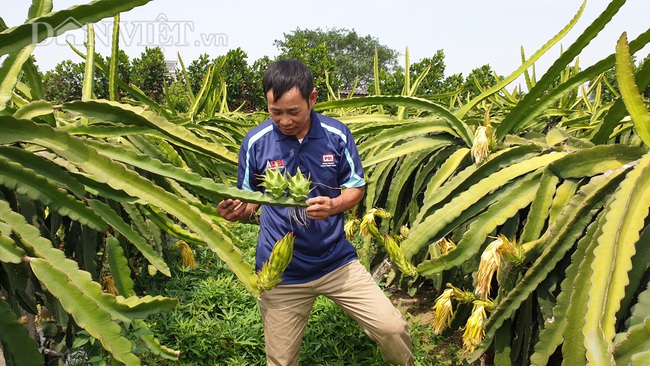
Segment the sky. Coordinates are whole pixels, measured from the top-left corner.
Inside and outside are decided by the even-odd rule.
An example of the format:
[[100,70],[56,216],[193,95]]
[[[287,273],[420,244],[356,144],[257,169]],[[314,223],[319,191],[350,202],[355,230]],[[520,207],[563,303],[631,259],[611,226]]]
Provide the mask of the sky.
[[[581,6],[583,0],[466,0],[444,1],[379,0],[371,1],[331,0],[325,2],[288,0],[284,1],[260,1],[154,0],[149,3],[121,15],[121,48],[132,58],[139,57],[146,47],[161,46],[167,59],[176,60],[179,54],[186,65],[204,53],[213,58],[239,47],[247,53],[249,65],[262,56],[276,57],[280,51],[273,43],[298,28],[326,30],[336,28],[356,31],[360,36],[371,36],[380,43],[400,53],[400,63],[404,65],[404,56],[407,49],[411,63],[433,56],[439,49],[445,53],[446,76],[461,73],[466,76],[472,69],[488,64],[501,75],[508,75],[521,65],[520,48],[529,57],[570,22]],[[650,0],[628,0],[605,28],[578,57],[581,68],[588,67],[614,52],[617,39],[626,31],[630,41],[650,27]],[[69,32],[60,37],[47,40],[38,45],[34,53],[41,71],[50,70],[58,63],[69,58],[76,62],[82,61],[66,44],[66,39],[83,50],[84,30]],[[562,47],[568,48],[608,5],[609,0],[587,0],[585,11],[571,32],[535,64],[537,79],[558,58]],[[0,15],[9,27],[23,24],[28,11],[30,1],[2,0]],[[106,19],[95,24],[96,50],[103,55],[109,55],[113,19]],[[90,1],[54,0],[54,11]],[[641,60],[650,53],[650,47],[646,47],[635,55]]]

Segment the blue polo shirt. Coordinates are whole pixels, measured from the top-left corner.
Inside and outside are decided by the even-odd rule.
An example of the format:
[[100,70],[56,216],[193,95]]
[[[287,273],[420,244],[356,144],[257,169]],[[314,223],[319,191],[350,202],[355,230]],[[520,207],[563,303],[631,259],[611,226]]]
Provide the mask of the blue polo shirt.
[[[311,111],[311,128],[301,143],[293,136],[285,136],[270,119],[265,121],[250,131],[243,140],[239,155],[238,188],[253,191],[262,191],[260,176],[264,175],[266,169],[281,169],[295,176],[298,166],[303,174],[310,175],[313,189],[308,197],[325,196],[333,198],[339,196],[342,188],[364,187],[365,183],[362,166],[353,137],[349,129],[341,121]],[[294,284],[312,281],[357,258],[356,250],[346,238],[344,231],[344,214],[340,213],[323,220],[315,220],[307,219],[307,226],[302,226],[291,218],[291,211],[297,208],[263,205],[260,218],[260,227],[256,255],[256,269],[260,270],[264,262],[268,260],[274,244],[289,232],[293,232],[295,236],[293,259],[284,273],[282,284]]]

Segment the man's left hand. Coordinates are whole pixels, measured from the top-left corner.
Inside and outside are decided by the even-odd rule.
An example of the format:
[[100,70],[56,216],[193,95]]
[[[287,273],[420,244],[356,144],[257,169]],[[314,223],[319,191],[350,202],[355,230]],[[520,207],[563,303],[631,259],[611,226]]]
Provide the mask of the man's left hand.
[[306,208],[307,218],[315,220],[322,220],[327,218],[334,213],[336,213],[336,199],[324,196],[317,196],[306,200],[306,204],[309,206]]

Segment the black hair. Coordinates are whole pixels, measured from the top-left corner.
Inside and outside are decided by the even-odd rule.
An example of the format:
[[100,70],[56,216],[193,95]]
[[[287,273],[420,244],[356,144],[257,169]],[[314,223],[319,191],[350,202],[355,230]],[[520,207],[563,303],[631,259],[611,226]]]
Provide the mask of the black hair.
[[303,98],[308,101],[310,95],[314,89],[313,78],[307,65],[298,60],[292,59],[282,59],[272,64],[265,73],[262,80],[264,94],[266,95],[268,91],[272,89],[274,99],[277,100],[286,92],[297,86]]

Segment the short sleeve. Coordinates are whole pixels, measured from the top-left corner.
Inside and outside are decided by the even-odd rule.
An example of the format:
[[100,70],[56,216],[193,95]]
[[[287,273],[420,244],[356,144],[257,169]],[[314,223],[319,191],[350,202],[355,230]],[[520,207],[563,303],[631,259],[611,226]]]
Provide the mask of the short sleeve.
[[342,140],[343,148],[341,163],[342,167],[339,176],[340,186],[344,188],[357,188],[365,186],[364,174],[361,161],[355,141],[352,134],[346,126],[343,141]]

